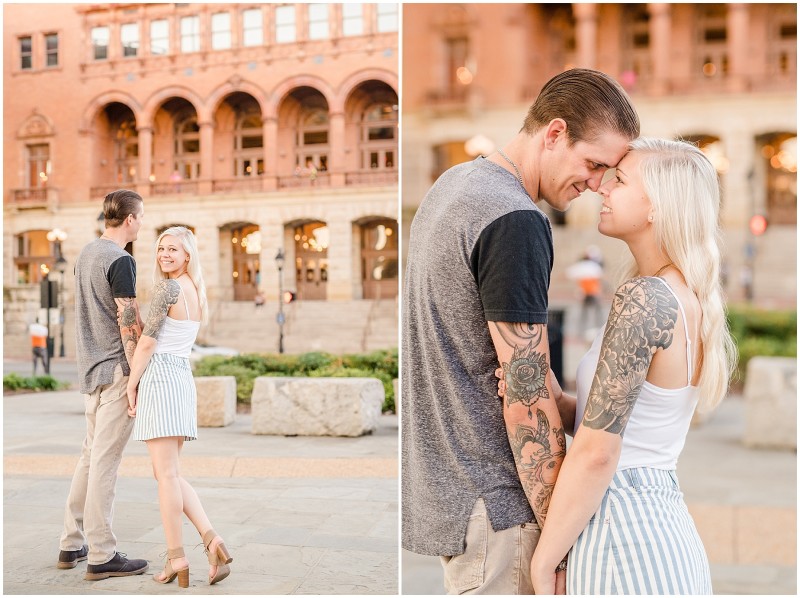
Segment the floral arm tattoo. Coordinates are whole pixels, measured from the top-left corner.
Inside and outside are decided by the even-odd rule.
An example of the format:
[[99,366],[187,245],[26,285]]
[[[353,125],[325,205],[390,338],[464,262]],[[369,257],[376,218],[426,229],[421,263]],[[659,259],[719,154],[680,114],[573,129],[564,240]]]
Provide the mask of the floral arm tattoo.
[[521,482],[538,522],[543,525],[557,476],[566,451],[566,438],[555,401],[548,401],[551,397],[546,385],[549,369],[546,329],[544,324],[489,322],[497,346],[500,339],[506,346],[505,354],[512,353],[507,361],[500,359],[506,386],[504,410],[509,440]]
[[131,363],[139,339],[141,335],[141,327],[139,321],[139,312],[138,305],[135,298],[129,297],[124,298],[114,298],[117,305],[117,314],[124,351],[129,363]]
[[143,335],[153,338],[157,338],[162,328],[171,306],[177,303],[179,294],[181,289],[180,285],[177,281],[170,279],[159,281],[154,290],[154,294],[143,332]]
[[668,348],[672,344],[678,309],[677,300],[663,282],[656,278],[640,277],[627,281],[616,292],[605,331],[596,372],[590,390],[582,425],[622,436],[645,379],[656,350]]

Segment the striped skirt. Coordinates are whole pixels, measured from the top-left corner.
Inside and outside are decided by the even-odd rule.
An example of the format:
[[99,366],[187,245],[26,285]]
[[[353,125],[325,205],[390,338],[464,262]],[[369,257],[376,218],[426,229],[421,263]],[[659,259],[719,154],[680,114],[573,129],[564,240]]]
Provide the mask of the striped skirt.
[[138,389],[137,411],[133,433],[135,440],[143,441],[157,438],[178,436],[190,441],[197,438],[197,403],[196,390],[190,364],[187,358],[165,353],[156,353],[152,357],[140,381]]
[[674,471],[652,469],[644,467],[617,471],[598,509],[570,552],[567,575],[567,594],[712,594],[707,555],[685,503]]

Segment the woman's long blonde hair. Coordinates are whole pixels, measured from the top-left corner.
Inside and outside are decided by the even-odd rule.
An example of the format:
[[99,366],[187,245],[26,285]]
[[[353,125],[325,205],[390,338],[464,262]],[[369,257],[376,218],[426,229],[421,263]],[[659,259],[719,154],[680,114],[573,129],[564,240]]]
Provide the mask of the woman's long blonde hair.
[[192,231],[185,227],[181,226],[173,226],[163,231],[159,236],[156,243],[154,277],[155,284],[169,277],[161,270],[158,260],[158,247],[165,236],[172,236],[179,239],[184,249],[189,256],[187,268],[187,273],[194,284],[198,294],[199,303],[201,311],[201,321],[205,324],[208,320],[208,308],[205,284],[203,279],[196,239]]
[[[719,222],[720,188],[716,170],[706,156],[696,146],[686,142],[647,138],[637,138],[629,144],[629,149],[642,155],[639,170],[644,189],[653,207],[655,238],[669,259],[682,273],[690,290],[697,296],[702,310],[700,337],[702,345],[702,368],[698,383],[700,394],[698,410],[709,411],[715,408],[726,395],[730,378],[736,364],[736,348],[728,329],[720,278],[720,233]],[[631,255],[623,268],[624,281],[640,274]]]

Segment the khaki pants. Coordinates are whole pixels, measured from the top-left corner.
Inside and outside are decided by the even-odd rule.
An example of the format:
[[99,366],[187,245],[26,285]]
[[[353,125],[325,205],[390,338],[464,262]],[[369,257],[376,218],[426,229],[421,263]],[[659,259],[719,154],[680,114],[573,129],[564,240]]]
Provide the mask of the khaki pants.
[[445,587],[448,594],[534,594],[530,574],[530,565],[533,553],[540,536],[540,529],[536,522],[522,524],[508,529],[495,532],[491,526],[483,499],[477,499],[467,527],[465,552],[461,555],[440,557],[444,571]]
[[112,383],[98,387],[91,395],[85,395],[85,410],[87,430],[80,458],[73,477],[65,510],[64,529],[60,539],[60,550],[79,550],[88,539],[88,563],[94,565],[106,563],[116,554],[116,538],[111,529],[117,474],[123,452],[132,431],[134,420],[127,415],[128,405],[126,391],[128,377],[123,375],[122,366],[118,365],[115,370]]

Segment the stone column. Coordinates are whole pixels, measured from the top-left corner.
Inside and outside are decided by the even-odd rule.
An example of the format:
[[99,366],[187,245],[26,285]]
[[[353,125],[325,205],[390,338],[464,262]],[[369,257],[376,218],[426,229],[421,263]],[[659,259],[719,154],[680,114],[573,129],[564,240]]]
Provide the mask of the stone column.
[[748,78],[749,32],[749,8],[747,4],[728,3],[727,24],[728,34],[726,48],[728,56],[729,71],[727,81],[727,87],[729,92],[743,92],[748,90]]
[[200,169],[201,173],[199,178],[198,191],[201,194],[210,194],[212,190],[213,170],[213,158],[214,124],[211,122],[199,122],[200,136]]
[[596,63],[597,45],[597,5],[594,4],[572,3],[573,12],[576,22],[576,30],[575,34],[576,42],[576,52],[577,66],[585,68],[595,68]]
[[272,117],[265,117],[262,122],[264,173],[262,178],[264,191],[273,191],[277,189],[278,132],[278,123],[276,118]]
[[150,184],[150,177],[152,166],[152,139],[153,131],[152,127],[143,126],[137,128],[138,134],[138,151],[139,155],[138,176],[138,186],[137,191],[144,197],[149,196]]
[[329,116],[329,167],[331,178],[331,187],[338,187],[344,186],[346,177],[345,148],[346,144],[345,115],[341,112],[332,112]]
[[650,3],[648,7],[650,19],[649,27],[651,60],[653,69],[650,91],[656,95],[663,95],[669,92],[670,86],[670,48],[671,26],[671,9],[669,4],[663,3]]
[[329,276],[327,291],[327,299],[334,301],[348,301],[352,299],[352,279],[353,275],[352,266],[352,226],[345,213],[339,219],[326,222],[330,232],[330,244],[328,248]]
[[287,290],[295,289],[294,275],[295,269],[293,250],[291,256],[287,255],[287,250],[283,226],[279,222],[259,223],[262,239],[262,249],[260,257],[261,269],[261,279],[260,288],[264,294],[267,301],[277,301],[279,289],[278,285],[279,281],[275,258],[279,248],[283,248],[285,260],[282,273],[282,289]]

